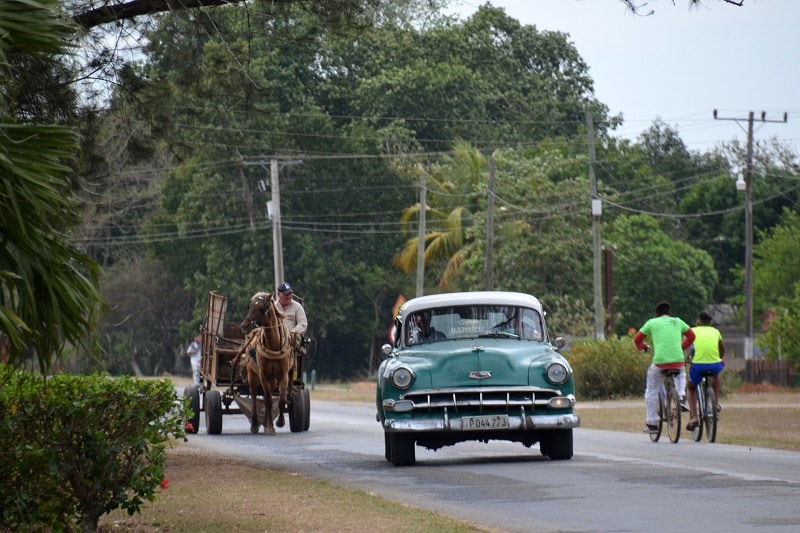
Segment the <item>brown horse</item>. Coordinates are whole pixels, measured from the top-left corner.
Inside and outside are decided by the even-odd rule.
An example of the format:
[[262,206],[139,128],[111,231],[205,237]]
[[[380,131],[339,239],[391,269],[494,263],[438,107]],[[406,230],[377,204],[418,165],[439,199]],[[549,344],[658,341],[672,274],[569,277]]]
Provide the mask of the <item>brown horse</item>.
[[242,330],[248,332],[234,362],[238,362],[246,372],[250,395],[253,400],[253,411],[251,419],[251,433],[257,433],[259,427],[257,403],[257,395],[259,383],[264,394],[265,402],[265,413],[264,430],[266,434],[274,434],[272,392],[277,386],[279,390],[279,412],[276,424],[279,428],[284,426],[290,374],[293,363],[292,351],[290,346],[288,329],[284,323],[282,313],[277,310],[272,293],[258,292],[249,301],[247,315],[241,324]]

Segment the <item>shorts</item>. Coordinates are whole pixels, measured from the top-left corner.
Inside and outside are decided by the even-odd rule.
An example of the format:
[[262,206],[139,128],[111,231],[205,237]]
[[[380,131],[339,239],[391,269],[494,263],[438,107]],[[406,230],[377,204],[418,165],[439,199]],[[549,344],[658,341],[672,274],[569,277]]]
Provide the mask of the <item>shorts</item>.
[[691,384],[696,386],[702,381],[702,373],[706,371],[713,371],[715,376],[719,374],[724,369],[724,363],[720,361],[717,363],[692,363],[689,374],[689,379]]

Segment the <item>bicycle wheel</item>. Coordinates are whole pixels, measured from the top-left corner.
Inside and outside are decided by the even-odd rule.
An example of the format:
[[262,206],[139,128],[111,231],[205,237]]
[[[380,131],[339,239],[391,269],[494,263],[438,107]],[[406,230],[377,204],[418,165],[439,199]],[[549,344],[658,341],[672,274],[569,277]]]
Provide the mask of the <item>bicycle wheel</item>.
[[662,386],[659,391],[657,410],[659,420],[657,424],[657,429],[654,431],[650,431],[649,435],[652,442],[657,442],[660,438],[662,431],[664,416],[665,395],[665,391]]
[[706,385],[706,393],[705,411],[702,415],[706,425],[706,437],[708,442],[712,444],[716,440],[718,416],[717,407],[718,404],[715,392],[711,386]]
[[665,414],[668,433],[670,442],[675,443],[679,441],[681,429],[681,412],[679,396],[677,392],[674,388],[670,387],[667,393],[667,401]]
[[704,414],[705,410],[704,406],[705,402],[703,386],[701,385],[697,386],[696,395],[696,413],[698,417],[698,425],[692,429],[692,437],[695,442],[699,442],[702,438],[705,421]]

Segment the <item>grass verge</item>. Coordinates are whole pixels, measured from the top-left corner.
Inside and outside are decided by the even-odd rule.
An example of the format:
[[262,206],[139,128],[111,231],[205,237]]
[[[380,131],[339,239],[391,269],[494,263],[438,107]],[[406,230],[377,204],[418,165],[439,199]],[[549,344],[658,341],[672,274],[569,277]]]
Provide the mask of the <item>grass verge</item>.
[[155,502],[148,504],[141,514],[131,517],[121,510],[102,517],[99,531],[156,532],[195,532],[214,533],[247,532],[366,532],[435,533],[439,532],[462,533],[488,531],[448,517],[398,504],[365,492],[343,488],[299,474],[274,471],[180,445],[168,451],[166,471],[167,488],[161,490]]

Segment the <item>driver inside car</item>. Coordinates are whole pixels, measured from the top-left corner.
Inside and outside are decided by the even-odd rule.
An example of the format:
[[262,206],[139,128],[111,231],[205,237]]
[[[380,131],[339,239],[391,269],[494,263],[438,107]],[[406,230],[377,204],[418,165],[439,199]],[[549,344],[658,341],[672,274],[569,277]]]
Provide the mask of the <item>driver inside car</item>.
[[414,326],[410,332],[410,344],[418,344],[435,341],[443,340],[447,339],[446,335],[442,332],[435,329],[431,324],[431,315],[430,311],[424,311],[414,315],[411,319]]

